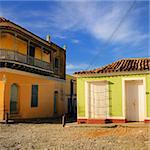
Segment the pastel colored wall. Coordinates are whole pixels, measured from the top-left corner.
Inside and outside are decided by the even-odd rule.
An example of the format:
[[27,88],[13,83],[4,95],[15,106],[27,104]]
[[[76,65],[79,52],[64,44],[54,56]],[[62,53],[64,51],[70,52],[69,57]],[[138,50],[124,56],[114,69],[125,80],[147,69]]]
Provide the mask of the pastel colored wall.
[[35,49],[35,58],[40,59],[41,61],[42,57],[42,53],[41,48],[37,47]]
[[[28,46],[27,41],[24,40],[20,38],[16,37],[12,34],[3,32],[1,33],[0,31],[0,49],[16,50],[17,51],[25,55],[27,55],[27,48]],[[54,57],[57,57],[59,60],[59,65],[60,63],[58,75],[62,78],[65,78],[65,73],[66,67],[65,69],[66,63],[65,65],[66,59],[65,57],[66,53],[64,50],[58,49],[56,46],[56,50],[55,54],[53,51],[51,54],[52,56],[51,57],[52,65],[53,63]],[[38,47],[35,47],[35,58],[39,59],[46,62],[50,63],[50,54],[48,53],[43,52],[40,47],[36,46]]]
[[50,60],[50,54],[49,54],[42,52],[42,60],[48,62],[49,64]]
[[8,49],[13,50],[14,50],[14,39],[13,35],[6,33],[2,33],[0,36],[0,48]]
[[110,99],[109,97],[110,109],[109,107],[110,114],[109,114],[110,116],[121,117],[123,116],[122,111],[122,79],[125,78],[135,78],[144,77],[146,80],[146,107],[147,117],[150,117],[150,75],[125,75],[123,76],[104,77],[91,77],[77,78],[77,90],[78,108],[78,117],[85,117],[85,82],[88,81],[100,81],[105,80],[109,81],[109,91]]
[[16,50],[21,53],[25,55],[27,55],[27,42],[21,39],[17,38],[15,38],[15,43],[14,41],[15,46],[14,50]]
[[[63,81],[59,81],[51,79],[46,79],[39,76],[40,77],[35,76],[34,74],[32,75],[27,75],[31,73],[28,73],[22,74],[16,73],[20,71],[12,71],[12,73],[5,72],[1,72],[0,74],[0,78],[2,81],[2,78],[5,74],[6,79],[5,90],[5,109],[8,113],[10,109],[10,88],[13,83],[16,83],[19,87],[19,117],[22,118],[32,118],[49,117],[58,116],[64,113],[65,109],[65,98],[63,93],[65,93],[65,82]],[[33,84],[38,85],[39,89],[38,94],[38,107],[31,107],[31,88]],[[54,92],[57,91],[58,91],[58,98],[57,105],[58,111],[57,109],[57,114],[54,114],[54,107],[53,109],[54,103]],[[2,93],[3,89],[1,87],[0,92],[0,97],[2,97]],[[0,104],[0,109],[2,106],[2,104]],[[2,86],[1,83],[0,86]]]
[[147,75],[146,80],[146,91],[147,105],[147,116],[150,117],[150,75]]
[[0,81],[0,120],[3,120],[4,114],[4,95],[5,89],[4,91],[5,87],[5,83],[2,81]]

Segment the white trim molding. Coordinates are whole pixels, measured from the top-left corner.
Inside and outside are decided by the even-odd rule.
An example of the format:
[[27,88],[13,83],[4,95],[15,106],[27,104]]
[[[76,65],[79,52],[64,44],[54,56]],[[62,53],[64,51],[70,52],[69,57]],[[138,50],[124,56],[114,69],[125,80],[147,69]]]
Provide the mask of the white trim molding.
[[49,76],[38,75],[38,74],[27,72],[14,69],[6,68],[0,68],[0,73],[3,72],[11,73],[15,74],[24,75],[28,76],[26,75],[33,77],[41,78],[42,79],[53,80],[65,83],[67,81],[62,79],[61,79]]
[[130,81],[134,80],[135,81],[140,81],[138,80],[142,81],[141,80],[143,81],[143,85],[144,89],[143,88],[144,92],[144,111],[145,109],[144,113],[144,117],[145,119],[147,115],[146,106],[146,81],[145,77],[141,77],[137,78],[131,77],[133,78],[127,77],[129,78],[122,78],[122,113],[124,118],[126,118],[126,103],[125,88],[125,83],[126,81]]
[[[85,87],[85,117],[88,119],[98,119],[96,118],[90,118],[89,113],[89,84],[92,83],[104,83],[105,81],[107,88],[108,92],[109,90],[108,82],[110,81],[104,80],[98,80],[94,81],[89,80],[85,81],[85,85],[84,83]],[[109,113],[109,106],[108,108],[109,104],[109,94],[108,94],[107,109],[107,113],[106,114],[105,119],[109,118],[110,118]],[[104,118],[98,118],[100,119],[104,119]]]

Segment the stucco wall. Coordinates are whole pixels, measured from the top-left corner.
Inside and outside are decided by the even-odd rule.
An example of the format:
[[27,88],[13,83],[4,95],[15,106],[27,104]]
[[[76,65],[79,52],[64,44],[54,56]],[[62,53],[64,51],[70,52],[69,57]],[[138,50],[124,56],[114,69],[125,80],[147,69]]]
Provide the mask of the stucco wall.
[[3,81],[0,81],[0,120],[3,120],[4,114],[4,94],[5,90],[4,92],[5,84]]
[[115,117],[121,117],[123,116],[122,103],[122,79],[125,78],[135,78],[144,77],[146,80],[146,107],[147,117],[150,117],[150,75],[124,75],[126,76],[122,76],[104,77],[93,77],[81,78],[77,78],[77,90],[78,108],[78,117],[85,117],[85,82],[88,81],[100,81],[105,80],[109,81],[109,93],[110,97],[109,100],[110,106],[109,110],[110,114],[108,115]]
[[[21,118],[33,118],[46,117],[50,117],[54,116],[54,107],[53,109],[54,103],[54,91],[58,91],[59,96],[58,97],[58,101],[57,106],[58,110],[56,115],[60,115],[64,113],[65,109],[64,102],[65,104],[65,94],[64,96],[65,90],[65,82],[51,79],[46,79],[37,75],[32,75],[29,73],[22,74],[18,74],[16,70],[15,72],[11,73],[5,72],[0,72],[0,77],[1,81],[2,79],[5,74],[6,79],[5,90],[5,109],[8,113],[10,109],[10,88],[13,83],[16,83],[19,87],[19,114]],[[38,85],[38,107],[31,107],[31,89],[33,84]],[[2,92],[2,87],[0,90],[0,97]],[[0,109],[2,105],[0,102]],[[29,74],[31,75],[26,75]],[[1,83],[0,85],[1,87]]]

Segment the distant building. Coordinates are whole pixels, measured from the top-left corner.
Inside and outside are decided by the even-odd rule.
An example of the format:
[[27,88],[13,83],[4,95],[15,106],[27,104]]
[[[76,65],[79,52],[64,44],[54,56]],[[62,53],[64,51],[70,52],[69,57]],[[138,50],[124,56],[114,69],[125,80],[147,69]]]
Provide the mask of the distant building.
[[76,95],[77,97],[76,92],[76,78],[70,75],[66,75],[66,91],[65,89],[66,93],[65,95],[66,103],[66,113],[71,117],[76,117],[77,113],[77,100]]
[[66,52],[65,48],[62,48],[54,43],[50,40],[50,36],[47,36],[47,40],[42,39],[29,31],[14,23],[6,19],[1,17],[0,20],[0,120],[5,119],[5,114],[9,112],[9,116],[11,119],[26,118],[32,118],[53,117],[62,115],[66,111],[65,100],[65,84]]
[[110,122],[121,123],[132,121],[137,121],[150,122],[150,58],[133,58],[131,59],[124,59],[114,62],[111,64],[93,70],[77,72],[74,74],[77,78],[77,83],[78,115],[77,114],[78,123],[105,123]]

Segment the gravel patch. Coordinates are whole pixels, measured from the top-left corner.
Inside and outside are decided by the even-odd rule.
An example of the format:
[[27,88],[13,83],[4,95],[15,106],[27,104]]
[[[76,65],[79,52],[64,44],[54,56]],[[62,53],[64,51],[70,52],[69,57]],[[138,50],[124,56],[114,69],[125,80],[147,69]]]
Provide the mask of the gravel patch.
[[40,124],[35,124],[19,123],[17,124],[0,124],[0,150],[80,150],[78,149],[85,150],[141,150],[146,150],[150,149],[150,127],[128,127],[118,126],[114,128],[106,128],[97,126],[91,127],[93,126],[87,127],[89,126],[83,127],[85,126],[79,127],[67,127],[63,128],[61,124],[50,124],[46,123]]

